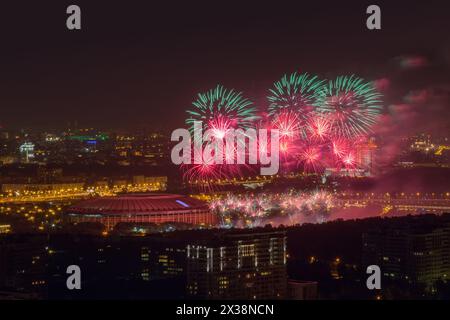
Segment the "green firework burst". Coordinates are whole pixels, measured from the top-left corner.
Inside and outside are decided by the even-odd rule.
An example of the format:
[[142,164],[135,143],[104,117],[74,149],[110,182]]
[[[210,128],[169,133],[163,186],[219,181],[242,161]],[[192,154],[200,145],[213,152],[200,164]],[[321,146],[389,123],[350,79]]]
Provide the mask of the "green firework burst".
[[197,99],[192,104],[194,108],[191,110],[186,110],[190,117],[185,121],[192,131],[194,121],[202,121],[205,129],[213,127],[247,128],[251,126],[253,122],[257,119],[256,110],[251,101],[243,97],[242,92],[238,92],[233,89],[227,89],[218,84],[215,88],[203,93],[199,93]]
[[346,137],[352,137],[363,134],[367,134],[376,122],[378,117],[382,110],[382,96],[376,89],[372,83],[364,81],[364,79],[352,75],[350,76],[339,76],[335,79],[330,81],[318,90],[317,111],[326,114],[331,120],[334,133]]
[[306,73],[299,74],[295,72],[289,75],[285,74],[280,81],[275,82],[272,89],[269,89],[270,94],[267,98],[270,104],[269,107],[269,113],[272,115],[281,111],[293,111],[299,114],[300,118],[304,120],[308,119],[309,115],[315,108],[317,97],[317,93],[320,87],[324,84],[324,80],[319,80],[318,76],[313,76]]

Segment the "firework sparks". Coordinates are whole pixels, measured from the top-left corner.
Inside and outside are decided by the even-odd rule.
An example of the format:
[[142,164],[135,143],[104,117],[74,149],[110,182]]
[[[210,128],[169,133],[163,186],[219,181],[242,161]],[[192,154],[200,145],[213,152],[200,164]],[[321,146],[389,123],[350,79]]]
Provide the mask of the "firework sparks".
[[213,200],[210,204],[211,210],[220,216],[225,225],[231,224],[235,226],[241,225],[254,226],[263,225],[269,222],[289,223],[294,224],[312,220],[318,222],[325,221],[330,214],[333,204],[334,198],[331,194],[324,191],[317,191],[310,193],[290,193],[272,194],[268,193],[244,195],[236,196],[228,193],[224,198]]
[[[234,129],[264,129],[268,130],[277,129],[279,133],[280,167],[286,173],[300,166],[305,171],[318,173],[326,167],[352,169],[361,167],[359,151],[365,142],[382,109],[381,95],[373,84],[355,76],[339,76],[334,80],[326,81],[305,73],[299,74],[295,72],[289,75],[285,75],[270,88],[268,113],[261,117],[256,115],[256,110],[251,101],[243,97],[241,93],[218,86],[208,92],[199,94],[197,100],[193,102],[194,109],[188,111],[190,116],[185,122],[192,127],[195,121],[202,121],[204,129],[210,129],[213,140],[225,140],[227,133]],[[223,164],[214,165],[207,163],[194,166],[185,171],[186,180],[210,180],[235,177],[241,173],[240,167],[233,164],[237,158],[241,159],[249,156],[248,150],[236,149],[232,151],[221,150],[222,155],[213,150],[213,157],[223,159]],[[258,153],[267,153],[268,145],[257,140]]]
[[318,115],[316,116],[311,118],[309,122],[309,126],[308,127],[311,138],[320,140],[322,141],[329,137],[331,128],[331,124],[329,120],[326,116],[322,115]]
[[276,115],[273,122],[273,128],[278,129],[281,139],[293,139],[298,137],[301,126],[298,114],[294,112],[290,111],[283,111]]
[[283,111],[292,111],[298,113],[301,120],[305,120],[308,119],[310,112],[314,111],[314,108],[317,97],[318,89],[324,82],[316,76],[312,76],[307,73],[299,74],[295,72],[289,75],[284,75],[281,80],[274,83],[274,88],[270,89],[270,96],[267,97],[270,103],[269,110],[270,115]]
[[372,126],[376,123],[376,120],[382,109],[381,102],[381,95],[372,83],[366,82],[361,78],[357,77],[353,76],[340,76],[320,88],[318,93],[317,108],[318,111],[329,115],[332,122],[333,133],[339,136],[350,138],[367,134]]
[[205,93],[199,93],[197,100],[192,103],[194,109],[186,111],[190,117],[186,120],[186,124],[192,129],[195,121],[202,121],[205,129],[212,129],[220,135],[224,136],[227,129],[232,128],[244,128],[251,127],[253,123],[257,118],[255,109],[251,101],[243,97],[241,92],[237,92],[233,89],[229,90],[220,85],[214,88]]

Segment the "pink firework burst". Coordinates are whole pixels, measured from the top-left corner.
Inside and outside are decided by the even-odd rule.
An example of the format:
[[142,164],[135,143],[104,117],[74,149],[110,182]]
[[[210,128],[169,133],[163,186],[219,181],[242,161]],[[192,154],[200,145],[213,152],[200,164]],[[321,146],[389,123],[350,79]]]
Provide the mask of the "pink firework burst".
[[273,121],[273,128],[274,128],[279,130],[280,138],[293,139],[297,138],[299,135],[301,127],[301,122],[299,118],[298,114],[292,111],[283,111],[276,115]]
[[353,152],[350,152],[346,154],[342,159],[343,164],[347,167],[354,167],[356,165],[356,161],[355,156]]
[[308,126],[309,132],[311,136],[311,138],[319,140],[323,140],[328,139],[331,133],[331,123],[328,117],[327,117],[323,115],[317,115],[313,117],[309,120]]
[[333,155],[339,159],[341,159],[345,156],[348,149],[348,141],[344,139],[340,138],[337,138],[331,141],[331,148]]
[[224,139],[228,131],[233,127],[236,122],[235,120],[231,120],[227,117],[223,115],[219,114],[212,119],[208,122],[208,127],[211,131],[212,129],[213,134],[216,139]]
[[305,170],[310,170],[317,171],[318,169],[321,165],[320,161],[321,155],[321,151],[319,147],[315,145],[310,145],[312,146],[307,146],[301,151],[300,156],[300,160],[303,162]]
[[226,178],[225,172],[223,169],[223,165],[214,164],[214,154],[208,154],[205,150],[205,146],[197,147],[193,146],[193,148],[197,148],[197,152],[200,152],[201,156],[201,162],[197,164],[193,155],[192,164],[182,164],[182,169],[184,172],[183,179],[189,183],[209,183],[210,180],[217,179]]

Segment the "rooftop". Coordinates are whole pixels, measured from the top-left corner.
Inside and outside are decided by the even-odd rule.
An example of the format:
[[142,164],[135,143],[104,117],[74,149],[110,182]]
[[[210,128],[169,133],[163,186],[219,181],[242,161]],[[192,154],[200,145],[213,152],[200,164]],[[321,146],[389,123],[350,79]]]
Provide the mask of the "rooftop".
[[112,197],[100,197],[82,201],[68,209],[68,213],[83,213],[87,214],[92,213],[110,213],[115,214],[138,213],[149,213],[169,211],[188,211],[198,209],[207,209],[208,207],[206,202],[183,195],[169,194],[124,194]]

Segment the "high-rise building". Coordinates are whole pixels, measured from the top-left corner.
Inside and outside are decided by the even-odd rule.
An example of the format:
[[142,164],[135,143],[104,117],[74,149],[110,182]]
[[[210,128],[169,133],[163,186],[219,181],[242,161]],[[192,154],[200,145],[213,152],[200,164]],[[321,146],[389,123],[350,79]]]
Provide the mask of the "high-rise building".
[[8,235],[0,238],[0,290],[12,288],[17,292],[31,292],[39,294],[39,297],[45,297],[47,285],[46,262],[46,237],[39,235],[33,235],[27,234],[26,236],[16,235]]
[[373,265],[378,265],[384,278],[388,280],[404,281],[411,284],[424,286],[425,290],[433,292],[435,289],[435,285],[438,280],[446,280],[450,278],[450,218],[448,214],[441,217],[429,215],[412,217],[398,224],[387,225],[386,227],[368,232],[363,235],[363,262],[364,266]]
[[280,299],[286,297],[287,289],[286,256],[286,236],[284,231],[260,230],[244,232],[226,232],[215,234],[210,238],[191,242],[187,247],[187,292],[189,296],[202,299]]

